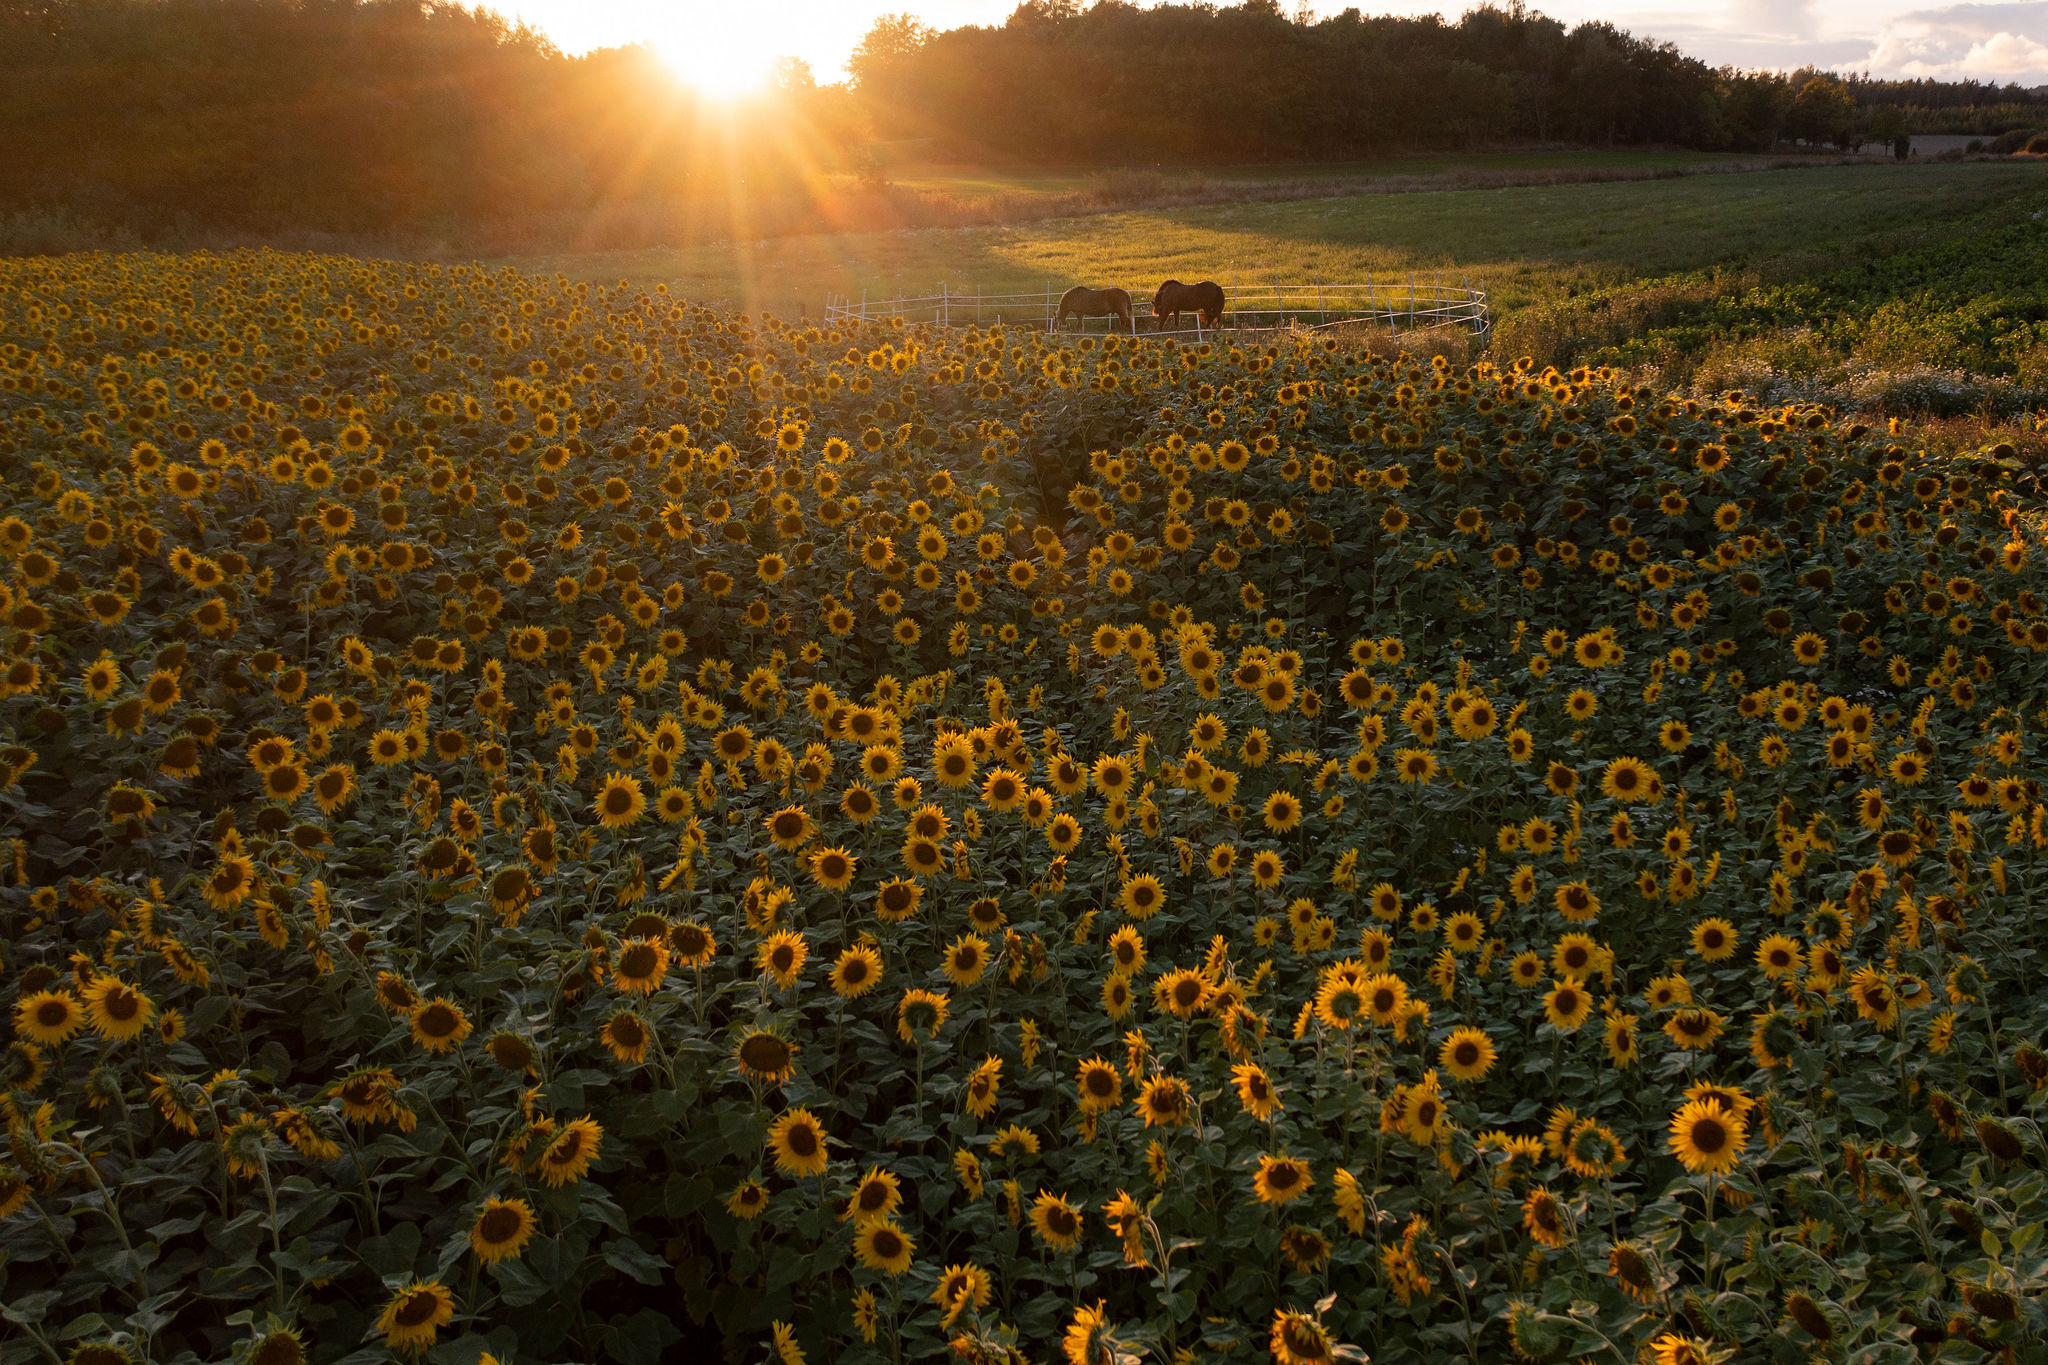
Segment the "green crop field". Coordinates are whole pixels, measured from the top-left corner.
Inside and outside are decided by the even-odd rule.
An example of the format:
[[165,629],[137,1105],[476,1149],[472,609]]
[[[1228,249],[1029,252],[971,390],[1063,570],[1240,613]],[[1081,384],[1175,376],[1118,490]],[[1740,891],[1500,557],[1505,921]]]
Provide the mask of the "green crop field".
[[1733,154],[1674,149],[1630,149],[1614,150],[1574,149],[1391,156],[1339,162],[1272,162],[1203,167],[1139,167],[1108,170],[1092,167],[991,169],[912,161],[889,165],[889,182],[902,188],[953,195],[1035,194],[1048,195],[1085,189],[1120,176],[1154,176],[1165,188],[1223,185],[1259,186],[1292,181],[1349,181],[1449,176],[1464,172],[1522,174],[1549,172],[1634,170],[1685,170],[1752,159]]
[[828,292],[881,295],[935,292],[940,285],[1000,294],[1076,283],[1144,285],[1169,276],[1308,281],[1441,268],[1467,276],[1509,309],[1592,285],[1768,256],[1832,257],[1863,244],[1936,233],[2019,196],[2048,192],[2048,166],[2023,163],[1809,168],[1631,182],[1424,192],[1123,213],[970,229],[803,236],[667,250],[542,256],[517,262],[521,267],[584,279],[666,284],[685,297],[792,313],[800,302],[814,311]]

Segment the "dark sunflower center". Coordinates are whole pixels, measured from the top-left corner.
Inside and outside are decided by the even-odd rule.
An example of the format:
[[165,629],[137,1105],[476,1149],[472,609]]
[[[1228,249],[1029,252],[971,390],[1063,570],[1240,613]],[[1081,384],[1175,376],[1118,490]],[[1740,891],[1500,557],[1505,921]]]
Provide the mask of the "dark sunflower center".
[[755,1034],[742,1041],[739,1058],[754,1071],[766,1073],[778,1072],[788,1063],[791,1055],[789,1045],[781,1040],[767,1034]]
[[523,1225],[523,1220],[518,1210],[510,1207],[498,1206],[487,1211],[479,1221],[477,1229],[479,1238],[487,1243],[498,1244],[515,1240]]

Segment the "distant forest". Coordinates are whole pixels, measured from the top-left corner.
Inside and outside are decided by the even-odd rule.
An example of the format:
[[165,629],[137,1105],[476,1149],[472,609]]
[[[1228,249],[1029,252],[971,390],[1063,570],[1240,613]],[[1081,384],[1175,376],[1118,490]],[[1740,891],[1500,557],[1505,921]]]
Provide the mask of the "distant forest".
[[624,47],[568,58],[539,34],[482,9],[412,0],[0,0],[0,222],[140,242],[241,236],[481,240],[510,230],[533,242],[584,235],[601,219],[611,240],[759,235],[857,218],[888,188],[880,148],[912,144],[927,154],[997,163],[1136,165],[1333,159],[1535,142],[1767,151],[1787,140],[1844,148],[1910,131],[1994,134],[2048,125],[2048,89],[1720,70],[1600,22],[1570,27],[1522,7],[1476,9],[1460,19],[1339,16],[1297,23],[1270,0],[1228,7],[1027,0],[1000,26],[933,31],[902,15],[878,22],[851,61],[849,81],[820,87],[797,62],[741,117],[685,92],[647,50]]

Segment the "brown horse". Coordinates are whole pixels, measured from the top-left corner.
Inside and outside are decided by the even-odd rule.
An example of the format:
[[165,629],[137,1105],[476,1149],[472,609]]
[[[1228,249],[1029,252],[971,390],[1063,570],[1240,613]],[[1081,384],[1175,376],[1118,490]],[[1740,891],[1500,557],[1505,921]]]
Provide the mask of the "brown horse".
[[1176,280],[1169,280],[1161,285],[1155,295],[1152,306],[1156,330],[1166,330],[1168,317],[1177,325],[1182,310],[1195,311],[1203,326],[1214,327],[1219,323],[1224,309],[1224,296],[1220,286],[1210,280],[1191,285],[1185,285]]
[[1088,317],[1113,317],[1121,319],[1125,326],[1135,331],[1130,294],[1125,290],[1113,287],[1100,290],[1077,286],[1066,291],[1060,300],[1055,325],[1057,329],[1071,312],[1079,326]]

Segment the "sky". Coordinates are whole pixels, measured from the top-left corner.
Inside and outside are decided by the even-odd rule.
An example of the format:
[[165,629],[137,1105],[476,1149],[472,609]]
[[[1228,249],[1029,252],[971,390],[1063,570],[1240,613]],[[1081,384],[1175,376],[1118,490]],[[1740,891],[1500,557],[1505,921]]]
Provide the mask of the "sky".
[[[1892,76],[2048,84],[2048,0],[1928,5],[1922,0],[1536,0],[1531,6],[1568,24],[1602,18],[1640,36],[1669,41],[1712,64],[1789,70],[1803,65]],[[1002,23],[1016,0],[494,0],[486,5],[531,23],[568,52],[649,41],[691,82],[710,90],[741,89],[758,82],[778,55],[802,58],[822,83],[843,77],[845,60],[878,14],[908,11],[936,28]],[[1463,0],[1367,0],[1357,6],[1366,13],[1458,13]],[[1312,12],[1339,13],[1350,0],[1309,0]]]

